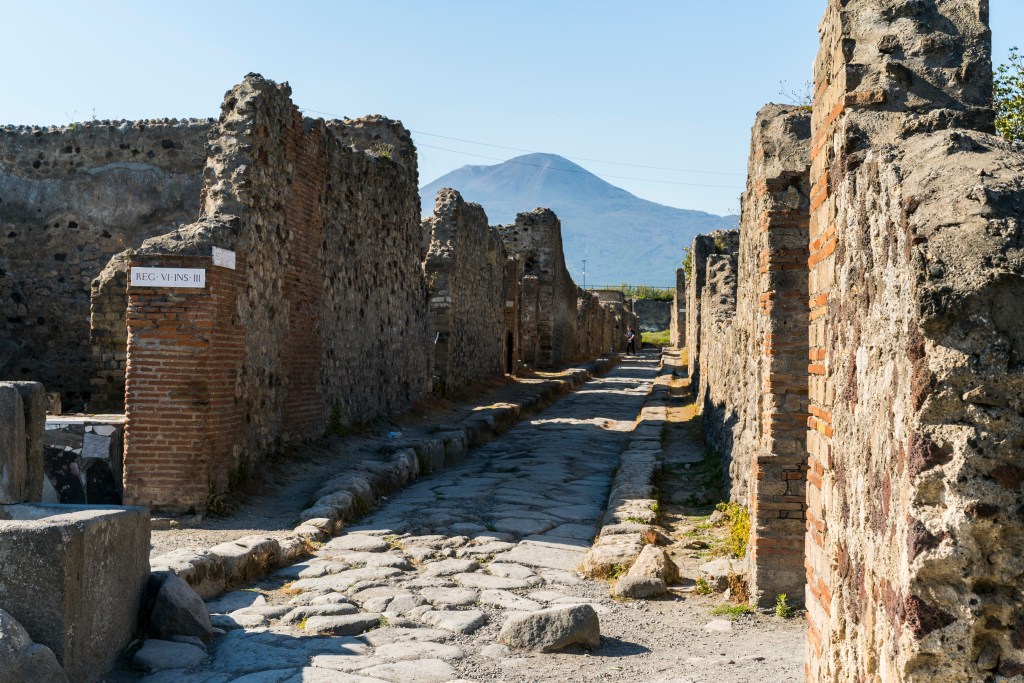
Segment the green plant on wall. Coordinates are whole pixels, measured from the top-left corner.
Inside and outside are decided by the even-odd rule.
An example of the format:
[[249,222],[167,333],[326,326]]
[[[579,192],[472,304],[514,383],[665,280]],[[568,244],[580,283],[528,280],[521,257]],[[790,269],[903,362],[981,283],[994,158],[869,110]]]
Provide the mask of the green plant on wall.
[[685,275],[688,280],[693,277],[693,267],[692,246],[687,246],[683,248],[682,267]]
[[1009,140],[1024,141],[1024,57],[1016,46],[1011,48],[1008,62],[996,67],[994,74],[994,83],[993,101],[996,117],[996,128],[998,133]]

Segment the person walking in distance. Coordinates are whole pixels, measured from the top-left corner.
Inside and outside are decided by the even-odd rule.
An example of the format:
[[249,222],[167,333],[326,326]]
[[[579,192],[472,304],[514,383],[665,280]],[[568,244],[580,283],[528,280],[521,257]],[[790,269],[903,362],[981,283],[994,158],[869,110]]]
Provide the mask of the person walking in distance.
[[631,325],[626,328],[627,330],[625,336],[627,341],[626,348],[626,354],[636,354],[636,334]]

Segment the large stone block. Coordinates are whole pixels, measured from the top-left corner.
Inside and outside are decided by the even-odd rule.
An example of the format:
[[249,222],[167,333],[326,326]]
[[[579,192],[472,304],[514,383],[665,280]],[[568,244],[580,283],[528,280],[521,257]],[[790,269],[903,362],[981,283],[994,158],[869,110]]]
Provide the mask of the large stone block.
[[52,649],[74,683],[93,683],[109,670],[136,633],[139,608],[149,573],[149,514],[145,508],[26,504],[0,506],[0,606],[26,628],[33,640]]
[[0,387],[0,504],[23,503],[27,498],[27,462],[25,456],[26,441],[23,402],[21,396],[16,387],[8,383],[2,383]]
[[43,481],[43,436],[49,403],[44,385],[38,382],[19,382],[10,382],[21,395],[25,419],[25,435],[26,479],[25,502],[38,502],[42,501]]

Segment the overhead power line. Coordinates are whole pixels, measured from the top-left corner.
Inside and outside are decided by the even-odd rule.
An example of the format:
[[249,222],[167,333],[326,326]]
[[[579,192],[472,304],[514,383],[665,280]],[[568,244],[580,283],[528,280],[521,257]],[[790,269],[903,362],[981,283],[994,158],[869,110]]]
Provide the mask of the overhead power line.
[[[687,182],[633,177],[596,173],[586,170],[564,168],[478,154],[423,143],[419,143],[417,147],[425,147],[462,155],[507,163],[512,163],[557,171],[593,175],[603,178],[685,186],[742,190],[744,187],[710,184],[689,183]],[[728,176],[742,176],[745,174],[665,167],[601,160],[589,158],[559,155],[569,159],[666,171]],[[410,130],[411,133],[501,149],[529,153],[538,153],[534,150],[474,141],[455,137],[414,130]],[[306,108],[299,108],[302,111],[340,119],[342,115]]]

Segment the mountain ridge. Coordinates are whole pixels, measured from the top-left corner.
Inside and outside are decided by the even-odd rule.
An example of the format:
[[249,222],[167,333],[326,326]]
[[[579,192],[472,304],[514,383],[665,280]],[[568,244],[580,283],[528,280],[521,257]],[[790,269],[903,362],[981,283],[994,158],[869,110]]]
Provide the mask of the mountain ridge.
[[438,189],[449,187],[458,190],[466,200],[482,205],[492,225],[512,223],[517,213],[543,207],[552,209],[560,218],[567,266],[577,283],[582,284],[582,260],[587,259],[587,285],[644,284],[663,287],[674,287],[675,272],[683,255],[683,247],[689,245],[697,234],[737,226],[738,216],[719,216],[701,211],[671,207],[643,199],[602,179],[576,163],[555,154],[533,153],[516,157],[494,165],[467,165],[454,170],[419,188],[424,214],[431,214]]

